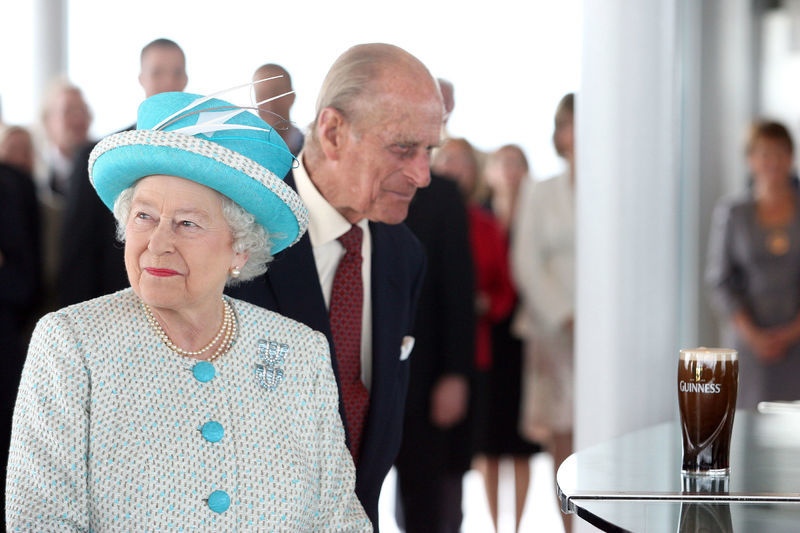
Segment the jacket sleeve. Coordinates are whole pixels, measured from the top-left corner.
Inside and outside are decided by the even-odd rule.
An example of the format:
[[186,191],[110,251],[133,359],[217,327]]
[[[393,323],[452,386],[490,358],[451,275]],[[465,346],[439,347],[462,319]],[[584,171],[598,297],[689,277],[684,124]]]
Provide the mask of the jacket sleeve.
[[441,375],[454,374],[469,376],[473,373],[475,350],[475,272],[469,236],[469,223],[467,209],[457,189],[453,187],[453,194],[448,195],[442,194],[439,200],[443,233],[438,243],[441,248],[434,252],[439,258],[433,266],[434,260],[429,261],[429,283],[433,284],[437,295],[441,341],[439,346],[442,359]]
[[317,382],[315,395],[317,399],[318,427],[317,431],[320,481],[320,498],[318,519],[314,531],[359,532],[371,532],[373,528],[355,492],[355,469],[351,455],[345,443],[345,435],[338,407],[338,391],[331,366],[328,342],[322,333],[314,333],[317,357]]
[[89,499],[87,467],[90,377],[80,352],[80,343],[66,319],[57,314],[48,314],[40,320],[33,334],[19,389],[14,415],[6,487],[6,509],[8,531],[89,531]]
[[706,260],[705,281],[709,290],[711,306],[720,317],[728,317],[734,314],[744,306],[743,299],[744,286],[743,273],[734,255],[735,225],[735,210],[730,202],[722,201],[713,209]]

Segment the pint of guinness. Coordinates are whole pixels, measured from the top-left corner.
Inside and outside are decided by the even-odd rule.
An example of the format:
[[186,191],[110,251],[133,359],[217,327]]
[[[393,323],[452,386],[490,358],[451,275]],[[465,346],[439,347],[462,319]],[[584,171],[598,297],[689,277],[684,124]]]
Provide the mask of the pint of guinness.
[[688,474],[713,475],[727,475],[729,471],[730,442],[735,412],[738,387],[738,355],[735,350],[720,348],[681,349],[678,373],[678,399],[681,422],[683,447],[682,472]]

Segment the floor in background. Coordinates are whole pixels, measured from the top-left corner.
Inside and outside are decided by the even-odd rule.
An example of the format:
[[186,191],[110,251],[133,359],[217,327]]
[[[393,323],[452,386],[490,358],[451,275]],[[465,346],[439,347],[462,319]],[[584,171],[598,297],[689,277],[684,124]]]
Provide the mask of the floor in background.
[[[561,515],[557,505],[552,460],[551,456],[543,452],[534,456],[531,460],[532,477],[520,529],[521,532],[541,533],[563,533]],[[463,499],[464,519],[462,526],[462,533],[491,533],[493,529],[481,475],[474,470],[465,474]],[[501,469],[501,479],[505,477],[506,483],[501,482],[500,493],[498,533],[514,533],[513,489],[508,478],[510,465]],[[395,473],[393,469],[387,477],[379,504],[379,509],[381,520],[380,527],[381,533],[399,533],[394,517]]]

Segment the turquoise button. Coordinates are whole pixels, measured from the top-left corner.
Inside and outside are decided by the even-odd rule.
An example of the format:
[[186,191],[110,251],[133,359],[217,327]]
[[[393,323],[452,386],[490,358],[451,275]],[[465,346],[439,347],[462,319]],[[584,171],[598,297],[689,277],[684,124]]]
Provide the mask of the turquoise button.
[[207,441],[212,442],[218,442],[223,438],[224,434],[224,430],[223,426],[219,423],[215,421],[209,421],[201,426],[201,434]]
[[217,513],[222,513],[226,511],[230,506],[230,497],[225,491],[217,490],[212,492],[208,499],[208,505],[211,510]]
[[201,382],[204,383],[211,381],[216,375],[216,371],[214,365],[206,361],[201,361],[192,366],[192,372],[195,378],[196,379]]

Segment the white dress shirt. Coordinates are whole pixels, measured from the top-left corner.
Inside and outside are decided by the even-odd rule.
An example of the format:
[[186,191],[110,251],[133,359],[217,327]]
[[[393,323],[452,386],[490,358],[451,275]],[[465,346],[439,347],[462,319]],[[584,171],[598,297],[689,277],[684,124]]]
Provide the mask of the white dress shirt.
[[[344,247],[337,239],[351,228],[351,223],[336,210],[321,194],[311,180],[303,164],[302,155],[298,157],[300,164],[293,172],[297,191],[308,210],[309,218],[308,231],[318,274],[326,305],[329,309],[334,276],[339,263],[345,252]],[[371,282],[371,238],[368,221],[364,219],[357,224],[363,231],[362,254],[363,304],[362,311],[361,360],[361,378],[367,389],[371,387],[372,331]]]

